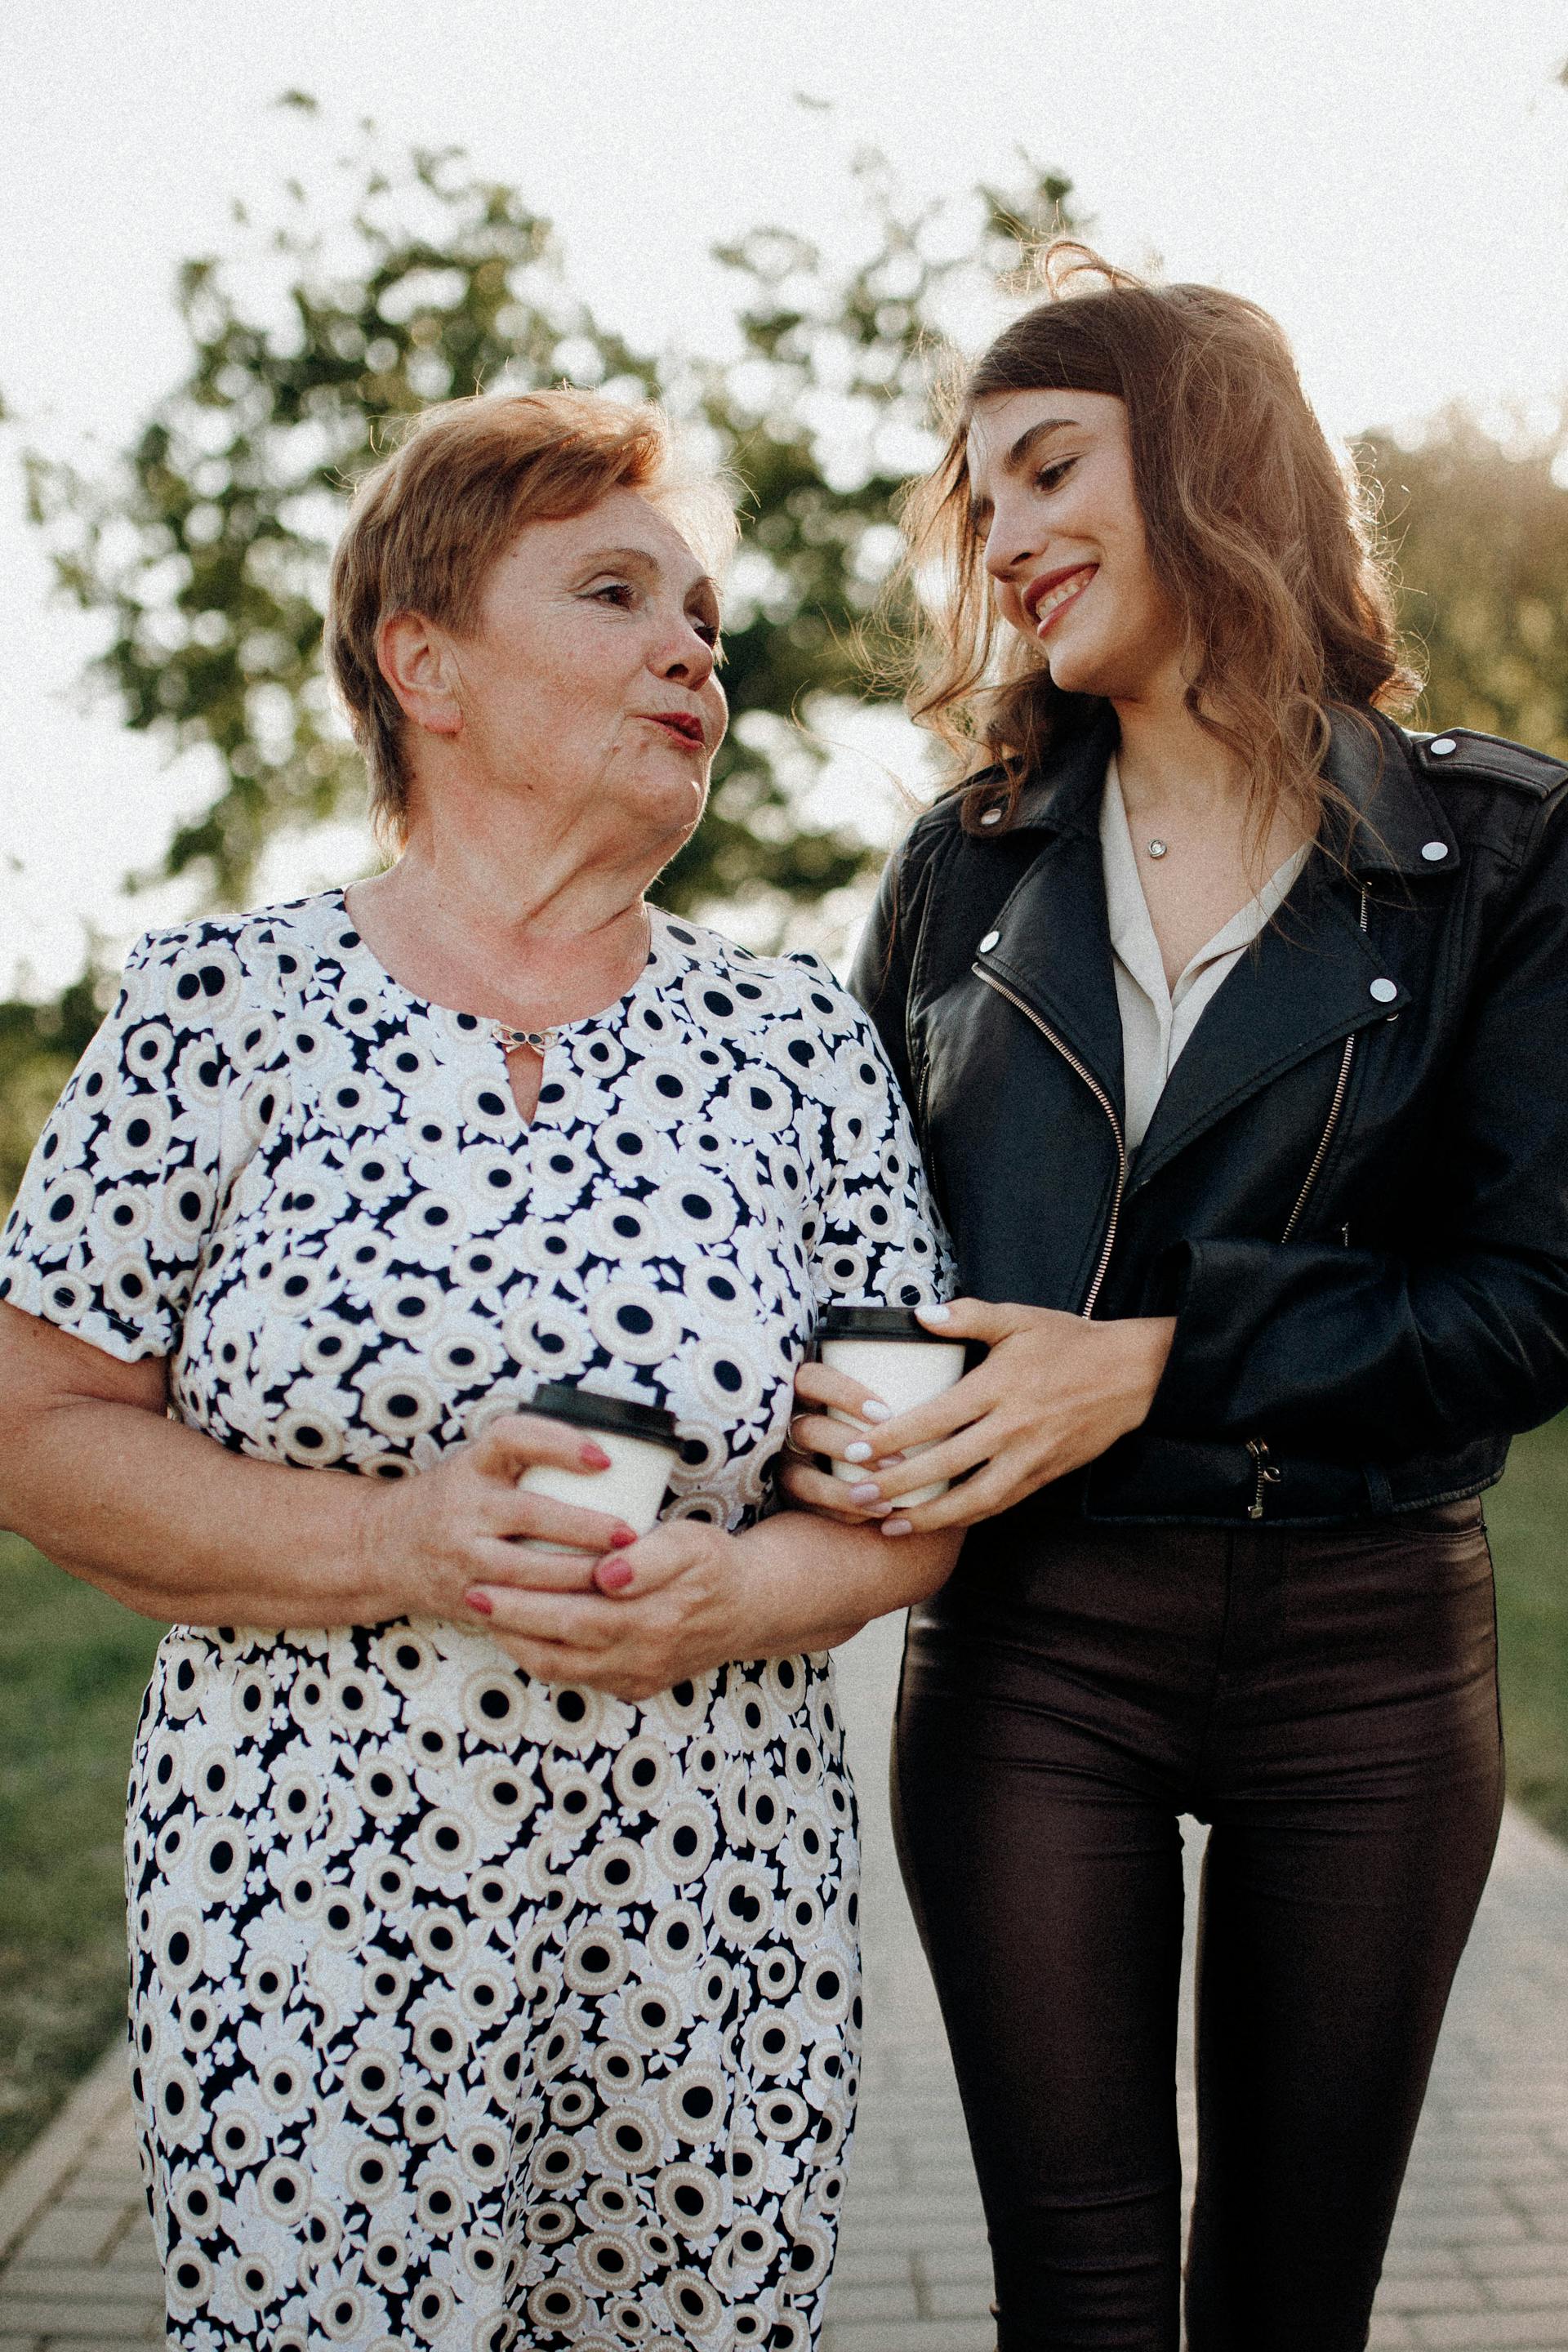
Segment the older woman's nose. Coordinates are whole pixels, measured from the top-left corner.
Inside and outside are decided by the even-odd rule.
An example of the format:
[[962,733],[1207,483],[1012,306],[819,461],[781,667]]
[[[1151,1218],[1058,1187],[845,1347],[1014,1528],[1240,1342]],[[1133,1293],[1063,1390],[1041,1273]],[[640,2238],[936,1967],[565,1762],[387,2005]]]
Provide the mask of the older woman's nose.
[[658,677],[675,680],[699,691],[714,673],[717,656],[716,647],[689,622],[684,619],[654,648],[649,665]]

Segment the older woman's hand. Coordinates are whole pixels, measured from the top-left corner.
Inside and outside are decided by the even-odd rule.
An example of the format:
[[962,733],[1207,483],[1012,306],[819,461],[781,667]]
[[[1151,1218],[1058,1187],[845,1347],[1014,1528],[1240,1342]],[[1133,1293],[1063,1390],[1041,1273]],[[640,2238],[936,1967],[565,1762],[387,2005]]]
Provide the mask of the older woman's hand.
[[[899,1536],[970,1526],[1011,1507],[1042,1486],[1096,1458],[1146,1417],[1169,1353],[1174,1319],[1152,1318],[1099,1321],[1029,1306],[961,1298],[945,1308],[917,1310],[936,1335],[985,1342],[988,1352],[980,1365],[936,1398],[895,1417],[866,1407],[866,1393],[817,1363],[800,1367],[796,1391],[806,1402],[838,1407],[860,1416],[858,1429],[820,1412],[796,1415],[783,1484],[795,1501],[841,1520],[879,1519],[883,1535]],[[850,1463],[861,1474],[852,1485],[820,1471],[803,1457],[816,1453]],[[931,1503],[900,1511],[900,1497],[939,1480],[960,1481]]]
[[[602,1688],[624,1699],[639,1701],[745,1653],[742,1620],[744,1578],[742,1540],[697,1519],[664,1522],[635,1545],[635,1554],[587,1560],[576,1590],[542,1590],[530,1561],[517,1561],[512,1573],[472,1585],[463,1614],[483,1625],[524,1671],[542,1681]],[[599,1589],[583,1590],[596,1570]]]
[[[589,1590],[596,1561],[637,1542],[636,1531],[619,1517],[531,1492],[517,1483],[529,1466],[548,1464],[582,1475],[584,1497],[592,1496],[595,1474],[610,1467],[609,1456],[581,1431],[535,1414],[506,1414],[430,1470],[379,1491],[366,1530],[366,1546],[384,1580],[390,1572],[404,1591],[398,1606],[408,1613],[474,1622],[465,1596],[476,1583],[522,1581],[543,1591]],[[574,1548],[565,1553],[521,1548],[530,1537]]]

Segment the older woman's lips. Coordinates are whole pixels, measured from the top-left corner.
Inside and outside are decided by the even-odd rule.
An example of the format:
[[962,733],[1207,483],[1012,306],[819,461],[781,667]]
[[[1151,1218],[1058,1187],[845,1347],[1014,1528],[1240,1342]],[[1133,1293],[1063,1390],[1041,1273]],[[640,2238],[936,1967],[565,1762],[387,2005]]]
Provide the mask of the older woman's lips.
[[704,739],[700,719],[682,714],[645,714],[652,723],[666,730],[682,743],[694,748],[701,746]]

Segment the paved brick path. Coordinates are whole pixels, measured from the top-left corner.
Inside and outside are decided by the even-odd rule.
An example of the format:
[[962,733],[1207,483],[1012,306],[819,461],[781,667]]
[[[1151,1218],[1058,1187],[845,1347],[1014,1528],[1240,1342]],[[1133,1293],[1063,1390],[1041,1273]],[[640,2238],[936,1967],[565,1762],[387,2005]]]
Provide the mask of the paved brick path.
[[[1568,1854],[1512,1811],[1450,2013],[1378,2304],[1373,2352],[1568,2351]],[[865,1908],[869,2034],[861,2121],[824,2352],[991,2352],[989,2267],[979,2206],[933,1999],[896,1874],[885,1806],[887,1736],[898,1650],[896,1627],[872,1627],[843,1654],[844,1696],[866,1822]],[[162,2301],[132,2147],[123,2057],[113,2050],[66,2110],[0,2191],[0,2352],[110,2352],[110,2347],[161,2342]]]

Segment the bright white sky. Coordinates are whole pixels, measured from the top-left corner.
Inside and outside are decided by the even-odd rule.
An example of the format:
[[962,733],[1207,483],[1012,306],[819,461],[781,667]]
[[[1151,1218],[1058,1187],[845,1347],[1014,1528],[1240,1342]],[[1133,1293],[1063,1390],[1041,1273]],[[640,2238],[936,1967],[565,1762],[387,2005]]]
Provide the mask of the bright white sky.
[[[1009,176],[1017,147],[1071,175],[1111,255],[1244,291],[1277,312],[1294,339],[1309,389],[1335,431],[1414,419],[1454,397],[1539,404],[1568,384],[1568,95],[1555,79],[1568,54],[1563,0],[1092,0],[1022,8],[1011,0],[448,0],[417,10],[371,0],[9,0],[0,37],[6,136],[0,155],[0,390],[14,422],[0,437],[0,625],[11,651],[0,673],[0,994],[23,963],[28,987],[53,988],[79,967],[87,923],[116,943],[188,903],[164,891],[127,902],[120,877],[154,859],[176,814],[203,797],[200,763],[167,771],[148,744],[76,708],[71,683],[96,639],[91,625],[49,604],[47,574],[22,515],[16,453],[29,441],[60,454],[121,445],[183,363],[168,292],[180,258],[225,245],[236,193],[265,215],[279,180],[332,144],[268,103],[289,85],[311,90],[342,131],[369,113],[395,145],[458,143],[558,224],[578,288],[642,344],[717,345],[726,333],[724,281],[707,247],[766,219],[838,248],[853,233],[843,160],[868,142],[886,151],[912,194],[936,196]],[[323,841],[268,878],[276,888],[325,877],[334,848]],[[842,768],[836,790],[886,803],[867,761]],[[802,110],[795,91],[834,101],[828,113]]]

